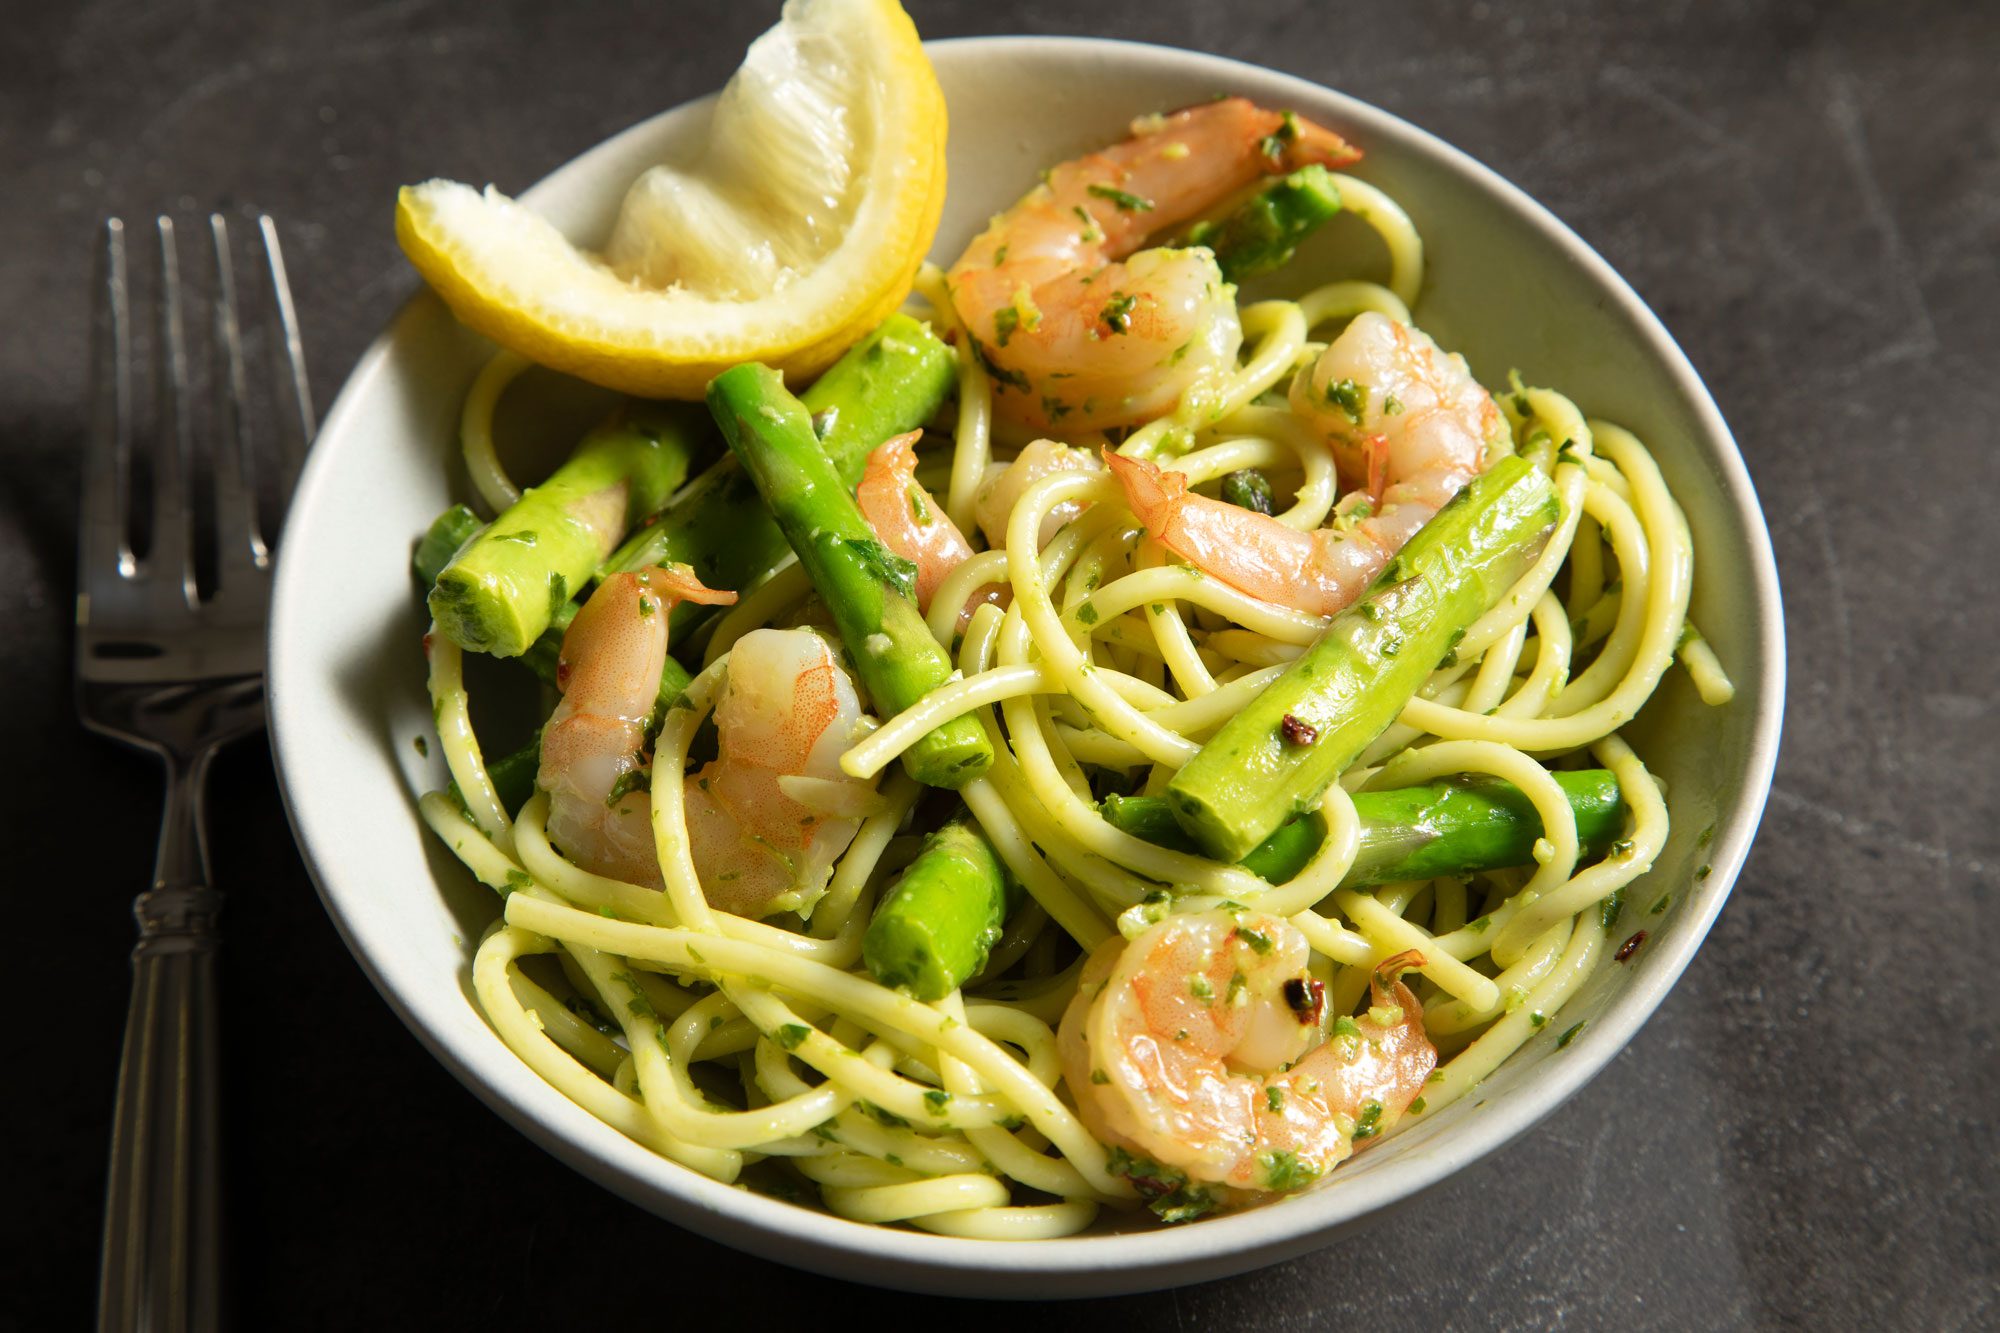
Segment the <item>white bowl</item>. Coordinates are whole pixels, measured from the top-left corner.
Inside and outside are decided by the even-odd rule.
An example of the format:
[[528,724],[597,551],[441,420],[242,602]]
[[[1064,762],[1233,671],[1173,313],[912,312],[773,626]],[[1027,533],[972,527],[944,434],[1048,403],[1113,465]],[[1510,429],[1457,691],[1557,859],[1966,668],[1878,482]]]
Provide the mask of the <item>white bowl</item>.
[[[1632,900],[1673,899],[1629,964],[1605,964],[1561,1016],[1589,1026],[1561,1051],[1551,1025],[1471,1096],[1343,1166],[1329,1187],[1300,1198],[1184,1227],[1015,1244],[952,1239],[858,1224],[713,1182],[637,1146],[560,1096],[506,1049],[475,1008],[469,985],[470,948],[497,906],[419,822],[413,796],[442,782],[440,761],[419,757],[411,741],[431,728],[418,640],[424,626],[407,566],[412,540],[454,495],[456,418],[466,386],[490,349],[425,293],[366,352],[326,421],[290,512],[271,623],[269,702],[274,748],[294,829],[327,906],[363,968],[412,1029],[461,1080],[524,1133],[605,1186],[666,1218],[747,1251],[845,1278],[923,1291],[1003,1297],[1103,1295],[1203,1281],[1275,1262],[1322,1245],[1490,1152],[1552,1112],[1623,1047],[1686,966],[1727,896],[1761,815],[1778,747],[1784,664],[1779,593],[1766,529],[1742,461],[1710,397],[1660,322],[1605,262],[1548,213],[1485,167],[1392,115],[1296,78],[1205,55],[1094,39],[975,39],[930,47],[951,110],[950,193],[934,257],[948,264],[987,216],[1011,203],[1045,166],[1117,137],[1133,115],[1197,102],[1225,90],[1305,113],[1351,136],[1369,155],[1357,170],[1407,207],[1426,239],[1431,266],[1416,318],[1493,384],[1512,368],[1639,432],[1689,515],[1698,550],[1694,613],[1739,687],[1730,707],[1704,709],[1677,670],[1633,731],[1645,758],[1669,783],[1674,835]],[[710,99],[650,119],[577,158],[523,196],[577,240],[601,240],[625,186],[644,167],[701,137]],[[1378,262],[1360,224],[1337,222],[1299,260],[1309,275]]]

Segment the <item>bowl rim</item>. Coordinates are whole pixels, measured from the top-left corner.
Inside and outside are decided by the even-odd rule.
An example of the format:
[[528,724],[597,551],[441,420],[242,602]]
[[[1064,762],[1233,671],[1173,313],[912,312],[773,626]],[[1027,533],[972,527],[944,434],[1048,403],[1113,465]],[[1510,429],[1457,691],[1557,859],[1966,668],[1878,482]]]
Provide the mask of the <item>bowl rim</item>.
[[[1745,861],[1770,791],[1782,723],[1786,670],[1782,606],[1768,529],[1744,460],[1711,395],[1661,320],[1613,267],[1550,211],[1495,171],[1439,137],[1381,108],[1306,78],[1206,52],[1117,39],[1061,36],[982,36],[926,42],[933,55],[1095,56],[1178,79],[1193,71],[1223,86],[1246,81],[1333,106],[1358,137],[1435,161],[1524,222],[1610,296],[1691,410],[1696,433],[1747,547],[1756,643],[1759,712],[1751,723],[1743,783],[1716,816],[1717,835],[1707,852],[1712,871],[1694,917],[1647,954],[1624,989],[1574,1042],[1563,1060],[1395,1168],[1358,1177],[1345,1187],[1176,1228],[1040,1241],[973,1241],[854,1222],[718,1182],[656,1155],[590,1116],[540,1080],[520,1098],[484,1072],[495,1059],[517,1060],[503,1045],[480,1046],[451,1032],[436,999],[400,991],[360,944],[366,910],[350,902],[337,864],[308,837],[310,790],[289,775],[311,769],[286,719],[315,701],[289,685],[311,669],[291,652],[287,634],[301,562],[278,558],[268,643],[270,737],[287,819],[325,908],[365,974],[413,1034],[459,1081],[516,1128],[588,1177],[654,1213],[743,1250],[830,1275],[922,1291],[1021,1297],[1099,1294],[1156,1289],[1240,1272],[1317,1248],[1348,1228],[1441,1182],[1548,1117],[1614,1058],[1664,999],[1712,928]],[[420,289],[363,352],[322,424],[321,440],[337,440],[388,369],[403,329],[435,297]],[[708,99],[699,97],[644,119],[574,156],[519,196],[531,205],[555,177],[650,133],[660,120]],[[312,511],[320,478],[340,463],[336,449],[313,448],[295,492],[295,513]],[[1045,1281],[1029,1289],[1017,1280],[1030,1275]],[[455,985],[447,1003],[468,1002]]]

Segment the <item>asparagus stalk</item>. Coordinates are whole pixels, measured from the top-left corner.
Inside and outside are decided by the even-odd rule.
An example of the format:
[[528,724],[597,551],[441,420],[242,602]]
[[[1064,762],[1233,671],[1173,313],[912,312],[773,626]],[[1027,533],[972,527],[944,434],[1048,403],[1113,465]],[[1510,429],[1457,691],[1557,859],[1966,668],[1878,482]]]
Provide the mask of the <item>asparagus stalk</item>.
[[[902,711],[950,678],[954,670],[912,600],[914,566],[886,551],[861,513],[849,487],[820,445],[808,409],[784,389],[779,373],[759,364],[743,364],[721,374],[708,385],[708,402],[717,423],[828,607],[863,685],[883,716]],[[956,788],[983,774],[993,761],[993,751],[980,721],[966,714],[926,733],[902,757],[910,776],[928,785]]]
[[[1544,829],[1532,803],[1513,785],[1497,779],[1440,783],[1356,794],[1353,798],[1360,821],[1359,850],[1340,887],[1355,888],[1528,865]],[[1551,774],[1568,798],[1586,855],[1600,856],[1621,832],[1626,812],[1615,777],[1606,769]],[[1273,884],[1288,881],[1304,867],[1324,837],[1324,821],[1315,813],[1293,815],[1239,863]],[[1183,851],[1197,851],[1164,798],[1110,796],[1102,803],[1103,816],[1116,827],[1155,844]]]
[[633,523],[656,510],[681,484],[710,437],[697,409],[686,404],[635,404],[585,436],[569,459],[544,484],[531,490],[458,551],[438,575],[427,601],[438,628],[462,647],[503,657],[521,656],[594,573]]
[[435,519],[415,548],[412,561],[413,572],[426,595],[455,554],[480,531],[484,524],[472,510],[463,504],[454,504]]
[[885,986],[906,988],[915,998],[929,1002],[944,997],[983,967],[991,949],[1001,935],[1008,908],[1008,881],[996,853],[975,827],[961,819],[949,823],[929,837],[920,853],[882,900],[863,938],[863,957],[874,977]]
[[1274,512],[1274,493],[1270,482],[1264,473],[1255,469],[1243,469],[1224,475],[1220,485],[1219,498],[1224,502],[1268,516]]
[[1223,220],[1198,223],[1188,231],[1187,244],[1210,246],[1225,279],[1234,283],[1276,269],[1289,261],[1303,240],[1342,208],[1337,185],[1324,167],[1311,164],[1263,188]]
[[1326,633],[1250,704],[1227,723],[1169,783],[1166,794],[1177,821],[1207,856],[1234,863],[1250,853],[1294,814],[1315,808],[1326,788],[1395,717],[1470,624],[1500,599],[1537,553],[1559,517],[1559,503],[1547,479],[1524,459],[1511,455],[1469,484],[1412,537],[1363,598],[1337,615]]

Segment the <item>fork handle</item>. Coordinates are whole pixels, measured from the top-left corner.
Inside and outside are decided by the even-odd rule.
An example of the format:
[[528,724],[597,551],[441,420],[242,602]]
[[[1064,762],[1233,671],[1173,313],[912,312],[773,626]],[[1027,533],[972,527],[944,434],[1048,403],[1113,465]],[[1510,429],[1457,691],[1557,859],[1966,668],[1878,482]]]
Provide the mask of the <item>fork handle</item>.
[[219,1326],[221,1218],[217,974],[221,894],[204,886],[159,886],[141,895],[134,904],[141,937],[133,952],[133,985],[121,1060],[112,1141],[99,1305],[99,1333],[135,1333],[138,1329],[201,1333]]

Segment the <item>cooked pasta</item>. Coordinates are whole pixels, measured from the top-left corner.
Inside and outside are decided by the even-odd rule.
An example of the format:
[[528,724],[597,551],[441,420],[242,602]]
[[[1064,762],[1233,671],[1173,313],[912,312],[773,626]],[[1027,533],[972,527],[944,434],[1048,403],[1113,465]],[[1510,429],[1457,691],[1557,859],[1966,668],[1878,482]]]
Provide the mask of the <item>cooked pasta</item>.
[[[948,272],[927,267],[916,283],[915,313],[953,343],[948,379],[955,406],[928,424],[905,477],[917,523],[929,498],[967,541],[922,608],[944,680],[899,709],[856,695],[869,710],[773,787],[831,852],[807,889],[745,899],[716,849],[714,783],[750,725],[730,710],[732,667],[778,649],[766,636],[807,626],[827,660],[781,668],[785,683],[823,669],[860,671],[853,645],[840,652],[809,563],[785,557],[671,647],[698,667],[653,719],[651,677],[617,785],[593,797],[618,813],[642,808],[644,875],[590,869],[571,843],[597,835],[550,757],[566,713],[544,731],[535,794],[511,814],[469,719],[460,648],[447,632],[429,639],[430,689],[451,790],[422,797],[428,824],[481,881],[505,896],[471,962],[474,995],[495,1031],[541,1077],[611,1127],[693,1171],[802,1199],[858,1221],[991,1239],[1049,1238],[1144,1203],[1173,1220],[1326,1183],[1325,1170],[1354,1148],[1443,1111],[1545,1028],[1568,1041],[1564,1008],[1611,949],[1621,891],[1654,864],[1669,816],[1658,782],[1620,733],[1678,658],[1710,704],[1727,701],[1724,666],[1687,617],[1694,551],[1684,517],[1640,439],[1519,380],[1491,397],[1411,325],[1424,268],[1416,226],[1382,190],[1344,172],[1327,173],[1341,205],[1379,235],[1390,259],[1386,284],[1355,278],[1239,307],[1217,281],[1188,299],[1241,338],[1157,411],[1121,412],[1112,371],[1072,362],[1098,397],[1035,378],[1151,300],[1144,254],[1116,264],[1072,347],[1045,267],[1000,289],[999,306],[966,266],[991,268],[1077,183],[1060,168]],[[1349,608],[1396,582],[1396,546],[1502,460],[1539,479],[1555,516],[1451,647],[1314,800],[1308,847],[1280,875],[1137,832],[1106,808],[1126,799],[1185,813],[1180,773],[1308,658]],[[974,829],[1016,890],[980,964],[937,999],[886,983],[863,956],[870,920],[948,818]],[[1367,881],[1357,870],[1373,827],[1361,806],[1427,784],[1497,784],[1539,825],[1523,860],[1399,882]],[[1229,1117],[1175,1132],[1177,1108],[1148,1078],[1240,1087],[1266,1136],[1243,1164],[1217,1144]],[[496,512],[522,495],[491,449],[490,416],[519,359],[498,357],[476,384],[466,410],[466,463],[481,496]],[[955,723],[992,750],[950,807],[906,764],[926,741]],[[1437,434],[1461,406],[1472,460],[1426,501],[1430,482],[1371,442]],[[1356,1051],[1379,1053],[1402,1091],[1343,1106],[1321,1096],[1307,1073]],[[1259,1021],[1284,994],[1308,1036],[1253,1060],[1232,1004]],[[1605,769],[1620,821],[1603,849],[1561,779]],[[1401,356],[1436,401],[1407,407],[1340,357]],[[1082,211],[1084,229],[1126,222],[1148,166],[1126,158],[1114,183],[1090,180],[1125,216]],[[1220,1035],[1158,1030],[1162,984]],[[1207,130],[1181,118],[1142,125],[1131,144],[1196,142]],[[1268,515],[1217,500],[1250,476],[1285,502]],[[675,590],[635,577],[639,615],[682,615]],[[1070,449],[1037,474],[1005,476],[1032,439]],[[1283,731],[1302,753],[1325,727],[1285,715]],[[1017,485],[981,541],[983,498]],[[781,857],[786,875],[822,853],[816,842]]]

